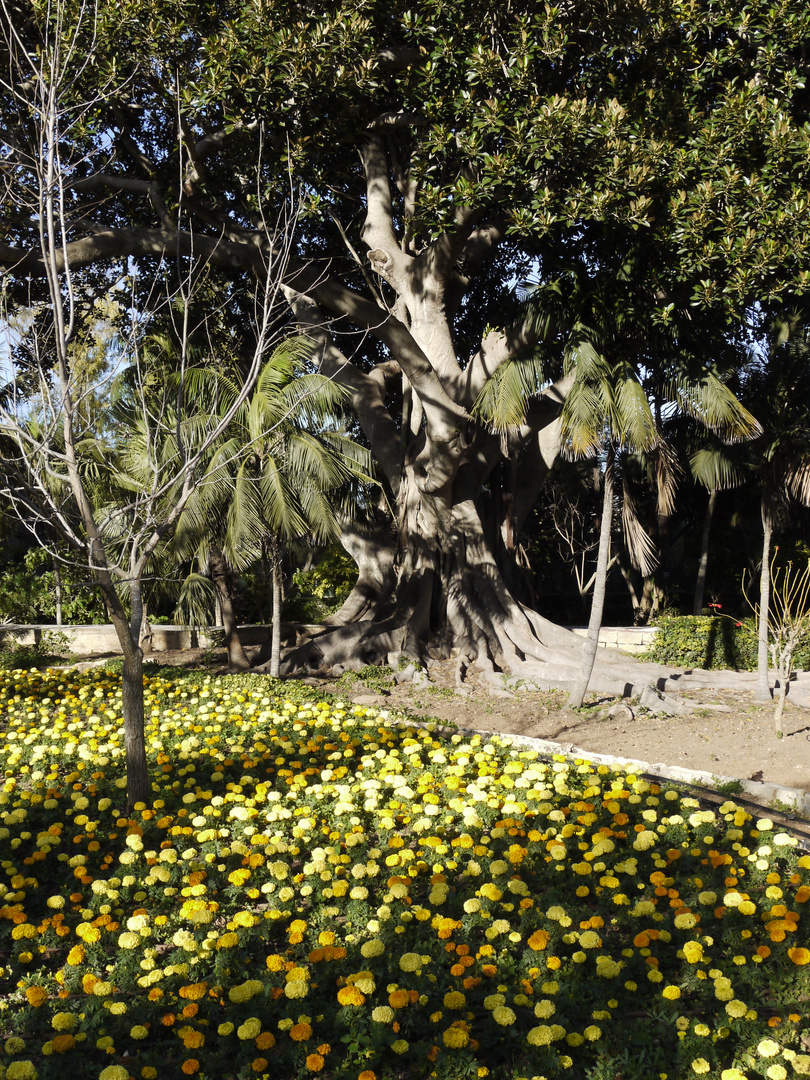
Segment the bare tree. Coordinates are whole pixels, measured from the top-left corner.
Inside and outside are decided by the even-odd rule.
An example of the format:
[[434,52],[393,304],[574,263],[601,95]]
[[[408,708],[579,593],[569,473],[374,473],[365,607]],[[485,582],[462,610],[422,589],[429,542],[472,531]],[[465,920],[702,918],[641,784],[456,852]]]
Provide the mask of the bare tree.
[[[219,439],[246,398],[273,343],[277,321],[275,303],[294,212],[274,230],[265,224],[266,243],[254,298],[254,348],[245,361],[241,390],[228,409],[213,416],[200,416],[184,382],[193,336],[207,332],[206,319],[195,321],[194,308],[199,289],[211,285],[193,238],[184,251],[161,249],[153,252],[150,312],[135,309],[135,294],[129,300],[128,324],[116,362],[101,366],[90,380],[75,346],[87,298],[113,292],[118,274],[84,281],[65,255],[82,211],[74,196],[108,150],[87,133],[84,123],[94,105],[63,107],[64,88],[81,81],[90,59],[94,12],[83,7],[70,23],[60,5],[53,7],[39,51],[28,50],[7,5],[2,5],[2,26],[8,66],[0,74],[3,92],[15,103],[15,115],[7,118],[1,209],[25,210],[37,224],[44,285],[30,283],[27,296],[9,295],[4,278],[2,319],[10,368],[0,404],[0,434],[4,451],[0,494],[42,545],[53,547],[53,536],[67,542],[102,594],[123,653],[122,696],[129,806],[151,801],[145,747],[141,634],[144,576],[150,560],[170,534],[198,482],[206,454]],[[111,501],[101,480],[112,473],[103,439],[88,421],[88,403],[124,366],[141,421],[147,480],[136,485],[117,484],[117,498]],[[156,382],[141,345],[155,309],[172,322],[180,377],[171,384]],[[170,217],[156,190],[152,198],[164,221]],[[12,331],[14,319],[24,308],[27,318],[22,330]],[[173,212],[178,220],[184,213],[182,200]],[[180,169],[188,167],[179,142]],[[99,86],[96,92],[102,97],[111,87]]]

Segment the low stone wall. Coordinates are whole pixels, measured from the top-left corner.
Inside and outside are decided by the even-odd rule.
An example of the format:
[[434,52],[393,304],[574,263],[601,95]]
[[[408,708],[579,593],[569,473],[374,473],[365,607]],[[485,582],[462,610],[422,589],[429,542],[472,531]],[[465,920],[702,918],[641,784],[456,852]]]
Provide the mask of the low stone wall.
[[[67,651],[76,655],[117,653],[121,652],[115,630],[111,624],[70,626],[8,624],[0,627],[0,631],[7,640],[12,639],[19,645],[30,645],[47,644],[49,635],[60,634],[67,639]],[[210,647],[222,628],[217,627],[198,629],[185,626],[160,624],[152,626],[152,648],[154,652]],[[244,645],[257,645],[269,640],[269,629],[263,626],[249,625],[240,627],[240,637]],[[59,652],[63,648],[60,640]]]
[[[637,654],[643,652],[652,647],[657,631],[656,627],[639,626],[641,627],[602,627],[599,634],[599,647],[618,649],[625,652]],[[572,627],[573,632],[579,636],[583,637],[587,636],[587,628],[581,627]]]
[[[0,631],[8,639],[13,639],[20,645],[42,644],[49,634],[63,634],[67,640],[67,650],[73,654],[100,654],[121,652],[112,624],[71,626],[7,624],[0,627]],[[152,648],[154,652],[210,647],[222,631],[221,627],[198,629],[185,626],[160,624],[152,626]],[[600,632],[599,647],[619,649],[631,653],[640,653],[651,647],[657,631],[655,627],[603,627]],[[261,645],[269,640],[270,628],[257,624],[240,626],[240,635],[243,645]],[[303,626],[299,624],[284,624],[285,636],[291,645],[303,631],[316,634],[323,629],[318,626]],[[585,637],[588,629],[573,626],[573,633]]]

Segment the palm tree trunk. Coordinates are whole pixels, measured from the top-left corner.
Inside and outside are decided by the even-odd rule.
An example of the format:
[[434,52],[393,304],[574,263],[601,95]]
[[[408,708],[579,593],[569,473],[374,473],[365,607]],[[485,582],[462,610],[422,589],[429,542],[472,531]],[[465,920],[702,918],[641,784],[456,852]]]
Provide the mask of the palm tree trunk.
[[707,569],[709,540],[712,521],[717,499],[718,491],[715,487],[710,493],[704,521],[701,543],[700,557],[693,604],[693,616],[699,616],[702,611],[704,598],[706,574]]
[[772,517],[764,495],[761,504],[761,513],[763,529],[762,563],[760,581],[757,669],[757,680],[755,699],[761,701],[770,701],[770,691],[768,677],[768,625],[770,594],[770,556],[773,526]]
[[229,668],[234,671],[249,669],[251,665],[242,645],[232,604],[229,568],[221,551],[212,547],[209,557],[209,568],[220,605],[228,658]]
[[272,619],[270,669],[269,674],[273,677],[278,678],[280,673],[281,631],[282,584],[279,548],[277,542],[272,542],[271,547],[272,582]]
[[584,647],[579,675],[570,693],[568,704],[570,708],[578,708],[582,705],[593,670],[598,648],[599,633],[601,628],[610,555],[614,481],[614,463],[615,451],[611,442],[607,451],[603,494],[602,511],[596,572],[587,636]]

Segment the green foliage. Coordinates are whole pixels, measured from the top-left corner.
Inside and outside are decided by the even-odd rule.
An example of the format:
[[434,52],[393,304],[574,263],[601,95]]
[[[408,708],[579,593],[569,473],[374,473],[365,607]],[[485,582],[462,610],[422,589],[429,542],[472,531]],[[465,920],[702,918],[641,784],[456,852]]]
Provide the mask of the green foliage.
[[[686,668],[757,670],[757,628],[753,618],[736,623],[731,619],[720,615],[710,616],[690,616],[664,617],[658,621],[655,643],[645,655],[645,659]],[[804,669],[810,666],[810,646],[806,642],[794,655],[795,666]]]
[[[56,575],[50,553],[42,548],[33,548],[26,552],[21,563],[7,565],[0,575],[0,620],[24,624],[33,624],[54,621],[56,613]],[[89,572],[68,566],[61,566],[59,572],[62,591],[62,617],[66,624],[90,624],[107,622],[102,600],[95,589],[86,585]]]
[[314,567],[307,570],[299,569],[293,575],[292,580],[295,591],[288,599],[285,605],[285,618],[311,623],[320,621],[337,611],[350,593],[357,579],[357,567],[349,555],[339,545],[331,545]]

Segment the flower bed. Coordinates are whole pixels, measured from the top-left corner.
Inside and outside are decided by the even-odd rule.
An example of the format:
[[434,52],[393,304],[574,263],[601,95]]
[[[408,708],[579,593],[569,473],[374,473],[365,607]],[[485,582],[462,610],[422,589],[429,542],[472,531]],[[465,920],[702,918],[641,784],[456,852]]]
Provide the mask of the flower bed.
[[154,781],[154,805],[126,817],[119,688],[109,673],[17,672],[0,674],[5,785],[0,801],[0,999],[4,1080],[52,1077],[115,1080],[200,1076],[218,1080],[267,1076],[288,1080],[310,1075],[368,1080],[398,1077],[591,1078],[767,1077],[774,1080],[809,1074],[810,856],[798,852],[794,839],[728,801],[716,811],[640,777],[508,746],[507,742],[394,725],[375,711],[305,698],[305,692],[259,678],[151,678],[147,685],[148,746]]

